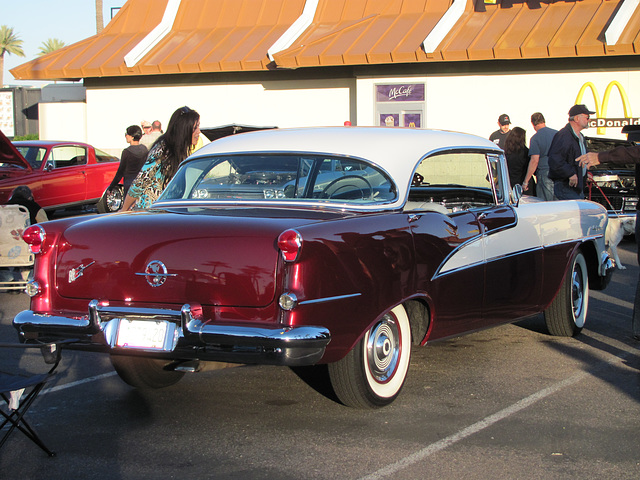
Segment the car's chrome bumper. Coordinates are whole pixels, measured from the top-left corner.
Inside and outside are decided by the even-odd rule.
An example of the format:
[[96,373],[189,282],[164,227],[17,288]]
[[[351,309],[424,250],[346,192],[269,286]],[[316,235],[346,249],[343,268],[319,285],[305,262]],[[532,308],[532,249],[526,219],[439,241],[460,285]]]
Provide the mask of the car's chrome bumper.
[[[186,304],[179,310],[117,307],[100,304],[96,299],[89,303],[88,315],[77,317],[60,316],[40,314],[29,310],[20,312],[13,321],[13,325],[25,338],[62,339],[76,339],[75,348],[98,351],[104,351],[115,354],[144,355],[185,359],[193,358],[236,363],[270,364],[296,366],[316,364],[321,358],[331,338],[329,331],[325,327],[307,326],[294,327],[279,325],[273,327],[226,325],[216,324],[203,319],[201,307]],[[162,345],[152,348],[144,348],[119,345],[118,336],[120,321],[166,322],[166,331]]]
[[600,264],[600,272],[599,278],[597,282],[590,282],[590,286],[595,290],[602,290],[607,287],[611,279],[616,268],[616,265],[614,260],[606,251],[601,253]]
[[609,219],[615,218],[619,219],[632,218],[636,219],[637,215],[635,211],[632,212],[628,211],[622,211],[608,210],[607,213]]

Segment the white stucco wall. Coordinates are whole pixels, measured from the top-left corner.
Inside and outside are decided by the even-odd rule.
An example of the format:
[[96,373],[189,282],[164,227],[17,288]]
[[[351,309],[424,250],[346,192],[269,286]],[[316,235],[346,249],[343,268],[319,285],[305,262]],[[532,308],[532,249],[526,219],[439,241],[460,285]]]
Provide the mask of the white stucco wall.
[[148,87],[109,89],[87,89],[87,135],[91,144],[106,151],[119,154],[127,145],[124,140],[124,132],[127,126],[135,124],[139,125],[142,120],[160,120],[165,127],[172,113],[178,108],[186,105],[196,110],[201,116],[201,127],[213,127],[232,123],[282,127],[328,125],[342,125],[344,121],[349,119],[350,103],[350,86],[354,84],[353,80],[325,80],[283,81],[238,84]]
[[[510,115],[513,125],[525,128],[528,140],[534,132],[530,122],[530,115],[537,110],[546,116],[548,126],[558,129],[566,125],[568,109],[575,103],[580,88],[589,81],[594,84],[602,109],[606,87],[613,81],[620,82],[628,98],[627,113],[640,117],[640,68],[625,70],[570,73],[516,73],[496,75],[451,75],[343,78],[320,80],[297,80],[228,84],[154,86],[118,88],[86,88],[86,103],[45,103],[40,106],[40,138],[84,140],[104,150],[118,155],[125,146],[124,133],[127,126],[145,121],[160,120],[165,127],[174,109],[186,105],[200,112],[202,127],[211,127],[233,123],[285,127],[297,126],[340,125],[351,119],[355,125],[375,125],[375,84],[425,83],[425,94],[423,127],[461,131],[488,137],[497,127],[497,118],[502,112]],[[606,118],[626,117],[618,90],[614,88],[608,100]],[[603,132],[593,128],[584,131],[587,135],[623,138],[619,128],[608,128]],[[596,102],[588,89],[581,100],[591,109],[596,111]]]
[[86,118],[87,104],[83,102],[72,102],[44,103],[42,102],[38,104],[39,124],[39,138],[43,140],[70,140],[83,142],[87,142],[87,123]]
[[[396,78],[360,78],[357,82],[357,125],[375,125],[375,85],[387,83],[425,83],[425,121],[423,127],[461,131],[487,137],[498,128],[497,119],[503,113],[509,113],[513,126],[519,126],[527,130],[527,139],[535,133],[530,122],[530,115],[536,111],[543,112],[548,126],[558,129],[567,124],[569,108],[574,105],[581,87],[587,82],[593,82],[602,105],[604,93],[609,83],[615,80],[621,84],[628,97],[631,114],[640,118],[640,69],[621,71],[568,73],[506,74],[496,75],[420,76]],[[618,90],[614,87],[609,98],[606,118],[624,117],[624,109]],[[605,132],[599,134],[595,128],[585,130],[586,135],[625,138],[620,132],[620,128],[607,128]],[[580,103],[586,104],[593,112],[597,109],[591,90],[587,89]]]

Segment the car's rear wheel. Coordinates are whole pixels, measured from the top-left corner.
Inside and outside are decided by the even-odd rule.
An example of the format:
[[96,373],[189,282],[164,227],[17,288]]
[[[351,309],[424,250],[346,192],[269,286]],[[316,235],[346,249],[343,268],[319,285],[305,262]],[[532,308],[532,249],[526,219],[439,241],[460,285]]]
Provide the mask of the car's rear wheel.
[[358,408],[375,408],[390,404],[398,396],[407,376],[411,351],[411,333],[409,321],[405,308],[399,304],[366,332],[364,336],[344,358],[337,362],[328,365],[329,375],[333,389],[340,401],[345,405]]
[[177,383],[185,373],[166,369],[165,368],[171,361],[141,357],[111,355],[111,361],[115,370],[122,380],[133,387],[145,389],[154,389],[167,387]]
[[97,204],[97,209],[98,213],[112,213],[118,211],[122,207],[124,200],[124,191],[122,185],[117,186],[112,188],[108,188],[100,199]]
[[546,325],[550,334],[556,336],[575,336],[581,331],[585,324],[588,307],[589,292],[588,277],[586,262],[582,253],[578,253],[574,259],[571,266],[556,297],[544,313]]

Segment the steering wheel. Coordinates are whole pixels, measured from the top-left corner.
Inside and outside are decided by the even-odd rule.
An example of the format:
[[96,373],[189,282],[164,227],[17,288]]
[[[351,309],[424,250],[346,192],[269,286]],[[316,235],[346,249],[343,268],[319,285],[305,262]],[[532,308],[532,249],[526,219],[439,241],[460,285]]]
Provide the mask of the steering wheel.
[[334,179],[323,190],[320,197],[330,199],[334,198],[357,199],[373,199],[373,189],[370,183],[364,177],[356,175],[348,175]]

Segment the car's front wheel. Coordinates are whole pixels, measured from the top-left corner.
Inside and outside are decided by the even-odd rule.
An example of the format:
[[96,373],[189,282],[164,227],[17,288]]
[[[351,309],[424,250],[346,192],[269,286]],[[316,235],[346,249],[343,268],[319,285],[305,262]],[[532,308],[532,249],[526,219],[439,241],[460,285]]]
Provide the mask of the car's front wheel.
[[164,369],[170,362],[166,360],[155,359],[144,357],[123,356],[119,355],[111,355],[111,361],[115,370],[122,380],[133,387],[145,389],[156,389],[170,386],[176,383],[184,376],[183,372]]
[[404,307],[399,304],[366,332],[364,336],[344,358],[337,362],[328,365],[329,375],[334,392],[342,403],[348,406],[359,408],[375,408],[390,404],[398,396],[407,376],[411,352],[411,331],[408,317]]
[[119,185],[112,188],[108,188],[105,192],[97,204],[97,209],[98,213],[112,213],[118,211],[122,207],[124,200],[124,191],[122,186]]
[[550,334],[556,336],[575,336],[581,331],[585,323],[588,307],[589,292],[588,273],[585,259],[582,253],[577,253],[556,297],[544,313],[546,325]]

